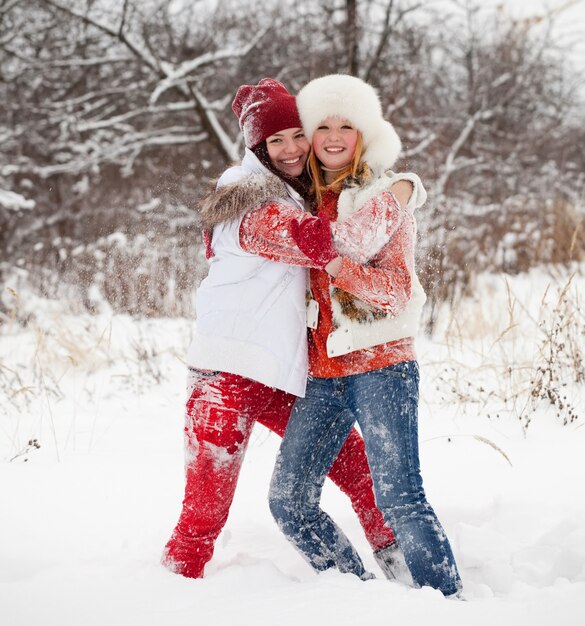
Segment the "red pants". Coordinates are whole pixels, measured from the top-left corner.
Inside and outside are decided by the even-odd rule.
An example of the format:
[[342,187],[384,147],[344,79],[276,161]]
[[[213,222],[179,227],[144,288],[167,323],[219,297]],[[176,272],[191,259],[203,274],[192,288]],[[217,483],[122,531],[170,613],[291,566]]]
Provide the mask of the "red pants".
[[[241,466],[254,423],[257,421],[282,437],[294,402],[294,396],[234,374],[196,371],[191,380],[191,392],[186,407],[185,444],[186,483],[182,511],[178,522],[164,550],[162,563],[173,571],[192,578],[202,577],[205,564],[211,559],[215,541],[225,524],[234,495]],[[377,550],[395,542],[394,534],[386,524],[375,504],[371,477],[362,438],[354,428],[347,439],[329,473],[329,477],[349,497],[373,549]]]

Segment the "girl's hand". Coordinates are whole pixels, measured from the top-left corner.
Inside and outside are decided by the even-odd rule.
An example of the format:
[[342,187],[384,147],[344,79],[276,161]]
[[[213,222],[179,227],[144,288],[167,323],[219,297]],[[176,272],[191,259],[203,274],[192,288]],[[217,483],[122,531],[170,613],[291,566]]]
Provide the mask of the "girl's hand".
[[405,207],[408,203],[412,194],[414,187],[410,181],[406,180],[399,180],[391,186],[390,190],[394,195],[397,201],[401,207]]
[[341,268],[342,262],[342,256],[338,256],[328,263],[324,268],[333,278],[336,278]]
[[301,221],[295,219],[291,220],[290,224],[291,236],[299,248],[307,257],[315,262],[319,267],[323,268],[339,255],[333,245],[330,223],[329,219],[323,215],[316,217],[306,217]]

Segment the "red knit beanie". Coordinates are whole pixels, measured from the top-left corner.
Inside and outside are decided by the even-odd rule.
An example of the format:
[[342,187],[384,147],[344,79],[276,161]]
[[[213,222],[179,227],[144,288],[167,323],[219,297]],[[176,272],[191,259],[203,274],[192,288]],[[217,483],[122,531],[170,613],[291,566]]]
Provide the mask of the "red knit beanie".
[[264,78],[256,85],[244,85],[240,86],[232,104],[232,109],[239,119],[240,128],[243,132],[245,145],[252,150],[269,136],[287,128],[301,128],[302,126],[298,112],[295,97],[279,82],[270,78]]

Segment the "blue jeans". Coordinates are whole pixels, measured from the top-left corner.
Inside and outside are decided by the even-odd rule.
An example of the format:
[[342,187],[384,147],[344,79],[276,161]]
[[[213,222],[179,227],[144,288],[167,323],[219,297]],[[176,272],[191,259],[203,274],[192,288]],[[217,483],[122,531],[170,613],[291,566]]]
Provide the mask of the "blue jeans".
[[277,459],[271,485],[269,498],[271,511],[282,531],[318,572],[332,567],[364,577],[363,563],[345,534],[319,506],[325,477],[355,421],[361,427],[373,480],[377,506],[394,530],[416,586],[428,585],[450,595],[460,590],[461,582],[448,539],[425,495],[420,472],[418,448],[418,404],[419,370],[414,360],[366,373],[331,379],[309,378],[306,397],[296,401]]

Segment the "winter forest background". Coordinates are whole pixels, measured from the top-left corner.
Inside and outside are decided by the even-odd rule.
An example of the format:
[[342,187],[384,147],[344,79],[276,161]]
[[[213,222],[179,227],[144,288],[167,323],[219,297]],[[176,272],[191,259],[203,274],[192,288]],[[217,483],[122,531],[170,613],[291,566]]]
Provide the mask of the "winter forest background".
[[[506,7],[468,1],[424,2],[383,0],[255,1],[161,0],[132,1],[2,0],[0,7],[0,189],[5,190],[0,197],[0,280],[24,281],[42,296],[66,299],[91,312],[103,298],[115,311],[148,316],[191,315],[193,287],[205,271],[194,213],[197,200],[223,168],[240,157],[243,148],[230,105],[238,85],[273,75],[295,92],[311,78],[327,73],[352,72],[379,88],[387,117],[396,127],[406,147],[399,167],[421,173],[431,200],[420,217],[419,267],[431,301],[428,323],[432,328],[434,304],[459,297],[469,287],[472,276],[482,270],[520,272],[541,263],[565,263],[581,259],[584,251],[585,123],[583,68],[571,63],[568,49],[575,41],[550,37],[555,17],[513,19]],[[12,305],[4,292],[0,309],[5,316]]]
[[[45,624],[176,625],[216,622],[245,624],[272,623],[388,623],[389,619],[425,625],[432,610],[436,624],[579,624],[585,619],[585,451],[585,309],[585,1],[349,0],[0,0],[0,620],[9,626]],[[199,198],[226,166],[242,157],[243,147],[230,105],[238,86],[271,75],[294,92],[314,76],[349,71],[378,88],[386,115],[402,138],[404,151],[397,169],[419,172],[430,195],[419,215],[418,268],[428,297],[418,351],[422,366],[421,455],[425,485],[454,545],[470,602],[447,604],[429,590],[407,590],[379,579],[365,584],[336,575],[315,577],[279,534],[267,512],[266,493],[278,441],[260,429],[251,444],[232,512],[205,580],[192,582],[172,576],[158,565],[159,554],[178,513],[182,491],[181,424],[185,354],[194,325],[194,295],[206,268],[195,210]],[[327,500],[373,570],[375,566],[346,502],[330,490]]]

